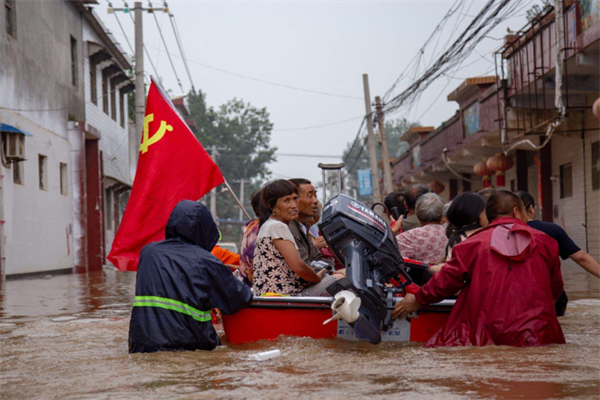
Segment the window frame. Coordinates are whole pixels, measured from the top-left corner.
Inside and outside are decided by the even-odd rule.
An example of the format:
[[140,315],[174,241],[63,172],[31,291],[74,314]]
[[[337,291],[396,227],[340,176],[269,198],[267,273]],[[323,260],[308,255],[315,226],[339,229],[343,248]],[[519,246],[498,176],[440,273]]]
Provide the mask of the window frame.
[[68,189],[68,165],[65,163],[60,162],[59,165],[60,190],[61,195],[67,196],[69,192]]
[[116,85],[114,79],[110,79],[110,97],[111,101],[110,110],[111,117],[116,123],[117,119],[117,114],[116,97],[117,99],[116,92]]
[[19,161],[12,164],[13,170],[13,183],[17,185],[25,186],[25,180],[24,161]]
[[39,189],[41,190],[48,191],[48,157],[42,154],[38,154],[38,167]]
[[77,39],[71,35],[70,38],[70,44],[71,66],[71,81],[72,85],[76,87],[78,84],[78,65],[77,58],[78,60],[77,43]]
[[92,103],[97,106],[98,105],[97,74],[97,65],[93,58],[93,56],[89,57],[90,71],[90,85],[91,91],[90,89],[91,99]]
[[4,0],[5,20],[5,32],[10,36],[16,39],[16,4],[14,0]]
[[[559,170],[560,178],[559,176],[560,194],[561,199],[573,197],[573,170],[572,163],[567,163],[559,166]],[[566,171],[568,171],[568,176],[566,172]]]
[[103,109],[104,113],[108,115],[109,111],[108,98],[108,86],[107,82],[108,78],[108,74],[106,69],[102,69],[102,77],[101,75],[102,83],[102,97]]

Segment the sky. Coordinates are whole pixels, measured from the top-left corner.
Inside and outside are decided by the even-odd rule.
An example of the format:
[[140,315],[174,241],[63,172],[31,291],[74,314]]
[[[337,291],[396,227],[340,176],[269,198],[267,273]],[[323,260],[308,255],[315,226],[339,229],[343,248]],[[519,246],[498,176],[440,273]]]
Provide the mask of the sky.
[[[455,1],[365,1],[359,2],[337,1],[264,1],[171,1],[167,3],[175,18],[194,85],[206,94],[207,103],[215,108],[235,97],[258,107],[266,107],[273,123],[272,144],[277,147],[277,161],[269,165],[273,178],[305,177],[315,182],[322,180],[318,162],[340,162],[343,151],[356,135],[365,110],[362,74],[369,75],[371,97],[383,96],[415,56]],[[538,1],[525,0],[515,16],[499,25],[453,75],[436,80],[409,111],[404,109],[388,118],[405,118],[429,126],[437,126],[454,115],[459,106],[446,100],[447,95],[469,77],[494,75],[492,52],[499,48],[508,29],[519,30],[527,23],[525,12]],[[179,95],[181,91],[158,32],[161,28],[178,75],[185,92],[190,91],[191,85],[178,49],[168,15],[156,12],[157,25],[151,13],[144,16],[144,39],[150,56],[166,88]],[[439,36],[440,40],[436,53],[431,47],[423,56],[424,61],[415,76],[424,71],[425,64],[438,56],[448,40],[455,39],[487,1],[465,0],[463,8],[451,18]],[[99,0],[101,4],[95,7],[96,12],[124,50],[130,52],[125,36],[134,44],[134,27],[130,17],[121,13],[107,14],[107,0]],[[404,79],[398,89],[405,88],[412,79]],[[123,7],[122,0],[113,0],[113,7]],[[146,58],[146,71],[155,74]],[[314,155],[323,157],[290,156],[286,154]],[[123,26],[125,37],[118,24],[117,17]],[[155,8],[162,3],[153,1]],[[261,82],[266,81],[287,87]]]

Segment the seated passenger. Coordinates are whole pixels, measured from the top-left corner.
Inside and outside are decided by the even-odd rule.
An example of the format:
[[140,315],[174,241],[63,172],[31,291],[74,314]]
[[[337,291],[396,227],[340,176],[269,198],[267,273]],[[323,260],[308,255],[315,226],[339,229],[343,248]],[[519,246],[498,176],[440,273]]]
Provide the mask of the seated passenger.
[[414,184],[409,186],[404,193],[405,198],[406,216],[402,219],[401,224],[402,232],[406,232],[413,229],[420,227],[418,218],[417,218],[415,209],[417,200],[423,195],[432,191],[427,185],[421,184]]
[[535,346],[566,343],[554,310],[554,302],[562,292],[563,284],[561,276],[558,246],[550,237],[528,226],[524,206],[520,199],[512,193],[504,190],[492,193],[486,205],[486,214],[490,224],[454,247],[453,256],[415,295],[407,294],[403,300],[397,303],[392,314],[394,318],[403,317],[423,306],[436,303],[461,290],[446,324],[426,343],[425,347],[505,345],[512,346]]
[[296,187],[290,182],[286,180],[276,180],[265,185],[261,190],[262,206],[265,208],[261,211],[260,228],[257,238],[254,260],[254,295],[259,296],[269,292],[280,294],[296,296],[329,296],[325,289],[337,280],[323,269],[317,273],[301,259],[296,244],[288,226],[290,222],[298,217],[298,197]]
[[[298,191],[298,217],[289,222],[289,228],[294,239],[302,260],[309,265],[315,261],[321,261],[327,264],[328,267],[333,268],[334,264],[333,260],[324,257],[314,243],[310,233],[309,218],[311,221],[318,215],[318,201],[315,188],[309,180],[299,178],[297,179],[291,179],[290,182],[295,185]],[[324,247],[327,246],[323,237],[316,241]],[[322,267],[313,268],[318,272]]]
[[405,198],[403,191],[394,191],[394,192],[387,194],[384,199],[384,204],[386,207],[386,213],[391,222],[391,226],[392,232],[396,235],[402,232],[401,224],[403,219],[404,214],[406,213]]
[[444,256],[446,247],[448,240],[445,234],[445,229],[441,222],[444,207],[444,203],[438,195],[434,193],[426,193],[419,197],[416,204],[416,215],[419,221],[420,227],[401,233],[397,238],[400,254],[405,257],[428,264],[435,264],[440,262]]
[[240,251],[240,268],[234,272],[234,275],[248,286],[252,288],[254,271],[253,266],[254,255],[257,235],[259,230],[260,201],[260,191],[257,191],[251,194],[251,206],[257,218],[249,221],[245,226]]

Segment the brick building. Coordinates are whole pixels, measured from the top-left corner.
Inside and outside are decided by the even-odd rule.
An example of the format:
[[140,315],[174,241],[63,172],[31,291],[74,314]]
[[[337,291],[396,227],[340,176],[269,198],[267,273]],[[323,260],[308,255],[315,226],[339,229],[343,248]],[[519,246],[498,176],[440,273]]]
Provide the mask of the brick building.
[[[417,182],[429,184],[436,181],[443,185],[442,197],[449,201],[462,191],[482,189],[483,180],[473,171],[476,164],[497,154],[505,154],[513,160],[514,166],[505,172],[505,188],[511,190],[527,190],[538,200],[539,218],[561,225],[579,246],[598,260],[600,255],[600,122],[592,113],[592,105],[600,96],[600,0],[567,1],[561,11],[548,6],[521,31],[506,37],[505,44],[496,54],[499,75],[467,79],[448,96],[448,100],[457,102],[459,110],[438,128],[413,128],[403,136],[410,144],[410,150],[392,162],[395,185],[402,187]],[[557,109],[557,91],[565,109]],[[497,187],[497,176],[492,178],[492,185]],[[557,78],[556,59],[560,62]],[[555,89],[562,84],[562,90]]]

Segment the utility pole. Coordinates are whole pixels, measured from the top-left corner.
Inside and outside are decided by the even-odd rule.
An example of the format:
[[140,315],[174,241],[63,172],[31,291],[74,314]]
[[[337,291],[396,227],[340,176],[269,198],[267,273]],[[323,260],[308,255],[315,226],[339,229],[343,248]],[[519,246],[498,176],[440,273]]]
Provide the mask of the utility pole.
[[145,98],[144,75],[143,33],[143,10],[141,2],[134,2],[135,36],[135,129],[132,136],[134,136],[129,138],[130,144],[131,179],[133,180],[135,175],[139,153],[139,148],[141,141],[143,129],[145,113]]
[[[217,198],[217,190],[215,186],[211,191],[210,194],[210,211],[216,223],[217,220],[217,208],[216,204]],[[214,144],[211,149],[211,156],[216,165],[217,163],[218,153],[216,144],[215,146]]]
[[[244,199],[245,181],[243,178],[240,181],[240,200],[242,203],[243,205]],[[239,214],[239,220],[242,220],[244,216],[243,213],[242,209],[240,207]]]
[[368,144],[373,192],[373,203],[380,202],[381,198],[378,175],[377,158],[375,146],[375,141],[371,107],[370,92],[369,87],[368,74],[363,74],[363,81],[365,101],[366,114],[368,133]]
[[383,162],[384,184],[384,189],[385,195],[394,191],[394,187],[392,177],[391,169],[389,159],[389,151],[385,132],[384,121],[384,116],[382,110],[382,105],[380,97],[376,95],[375,99],[378,121],[379,132],[381,137],[381,141],[380,143]]

